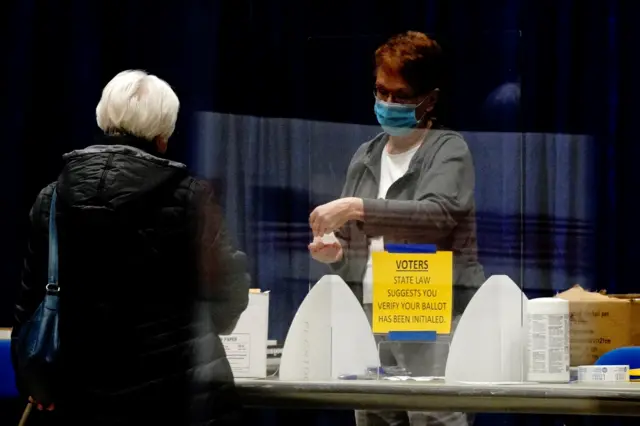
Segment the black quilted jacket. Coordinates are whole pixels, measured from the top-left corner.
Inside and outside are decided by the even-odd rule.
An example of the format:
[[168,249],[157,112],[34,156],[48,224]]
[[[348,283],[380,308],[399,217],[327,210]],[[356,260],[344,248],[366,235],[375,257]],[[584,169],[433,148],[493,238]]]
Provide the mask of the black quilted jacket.
[[[233,249],[224,230],[221,210],[214,202],[207,185],[190,177],[184,166],[143,151],[148,143],[129,136],[106,136],[101,144],[67,154],[64,168],[57,182],[45,188],[37,198],[31,212],[31,238],[25,263],[21,294],[17,303],[12,345],[15,349],[21,326],[31,315],[43,298],[47,275],[49,209],[52,191],[58,190],[57,215],[59,233],[60,331],[62,358],[58,403],[54,413],[64,424],[117,425],[153,425],[232,424],[238,409],[231,371],[218,335],[231,332],[239,316],[247,306],[249,281],[243,254]],[[24,390],[18,376],[18,387]]]

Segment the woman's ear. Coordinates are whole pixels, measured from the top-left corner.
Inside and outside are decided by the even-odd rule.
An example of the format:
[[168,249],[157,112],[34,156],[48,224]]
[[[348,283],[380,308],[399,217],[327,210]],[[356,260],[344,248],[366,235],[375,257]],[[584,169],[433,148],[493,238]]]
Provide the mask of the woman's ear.
[[433,90],[432,90],[427,97],[425,103],[427,107],[426,111],[430,112],[434,109],[437,102],[439,98],[439,89],[437,88]]

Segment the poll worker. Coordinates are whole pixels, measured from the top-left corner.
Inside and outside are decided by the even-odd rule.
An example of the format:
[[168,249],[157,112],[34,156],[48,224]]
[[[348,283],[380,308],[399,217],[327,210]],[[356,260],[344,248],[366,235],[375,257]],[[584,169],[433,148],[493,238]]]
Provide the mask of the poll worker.
[[[224,225],[222,212],[209,185],[191,176],[185,166],[165,156],[179,114],[179,98],[164,80],[142,71],[131,70],[118,73],[104,88],[96,110],[97,123],[102,132],[95,144],[66,154],[59,178],[40,192],[32,208],[29,248],[24,264],[21,291],[16,305],[12,344],[15,364],[21,329],[43,299],[47,278],[49,207],[56,192],[60,290],[60,362],[54,404],[43,406],[38,400],[28,424],[145,425],[245,424],[240,420],[240,402],[234,390],[233,375],[218,334],[230,334],[248,303],[249,281],[244,254],[234,249]],[[19,375],[16,382],[25,401],[29,396]]]
[[[474,168],[471,154],[462,135],[439,126],[435,115],[443,74],[442,51],[437,42],[420,32],[406,32],[392,38],[375,51],[375,96],[374,111],[383,132],[372,140],[361,145],[351,159],[341,197],[314,209],[309,218],[314,237],[309,247],[311,257],[328,265],[349,284],[371,320],[373,283],[371,252],[383,250],[383,243],[435,244],[438,250],[453,252],[453,317],[459,317],[476,290],[484,281],[483,267],[478,263],[474,192]],[[358,425],[466,425],[471,421],[464,413],[400,413],[358,412]],[[415,372],[427,364],[432,371],[443,374],[448,345],[405,345],[391,350],[392,362]]]

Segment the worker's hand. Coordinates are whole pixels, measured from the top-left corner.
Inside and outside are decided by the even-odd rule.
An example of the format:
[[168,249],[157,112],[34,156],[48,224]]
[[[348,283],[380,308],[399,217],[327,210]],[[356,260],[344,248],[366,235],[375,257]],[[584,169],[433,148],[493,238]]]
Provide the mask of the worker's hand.
[[342,227],[345,223],[351,220],[359,220],[362,214],[363,206],[362,199],[350,197],[348,198],[341,198],[317,207],[311,214],[309,220],[310,226],[313,232],[314,237],[321,237],[324,235],[335,231]]
[[[41,404],[36,401],[30,396],[29,398],[29,402],[39,410],[41,411],[45,410],[45,407]],[[52,411],[55,409],[55,405],[56,404],[52,403],[50,405],[46,407],[46,411]]]
[[319,237],[315,237],[312,243],[309,244],[308,248],[313,259],[322,263],[329,264],[337,262],[341,260],[343,256],[343,252],[341,244],[337,241],[326,243]]

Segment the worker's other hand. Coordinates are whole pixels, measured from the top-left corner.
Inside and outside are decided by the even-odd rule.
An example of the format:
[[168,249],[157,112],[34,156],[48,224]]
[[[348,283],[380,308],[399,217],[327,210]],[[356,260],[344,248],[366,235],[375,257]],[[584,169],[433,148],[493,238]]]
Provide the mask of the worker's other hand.
[[343,256],[343,252],[341,244],[337,241],[326,243],[323,241],[321,237],[315,237],[308,247],[312,258],[322,263],[329,264],[337,262],[341,260]]
[[309,221],[314,237],[321,237],[326,234],[336,231],[346,223],[351,220],[357,220],[361,216],[362,206],[362,200],[357,198],[350,197],[348,198],[341,198],[322,205],[313,210],[310,216]]

